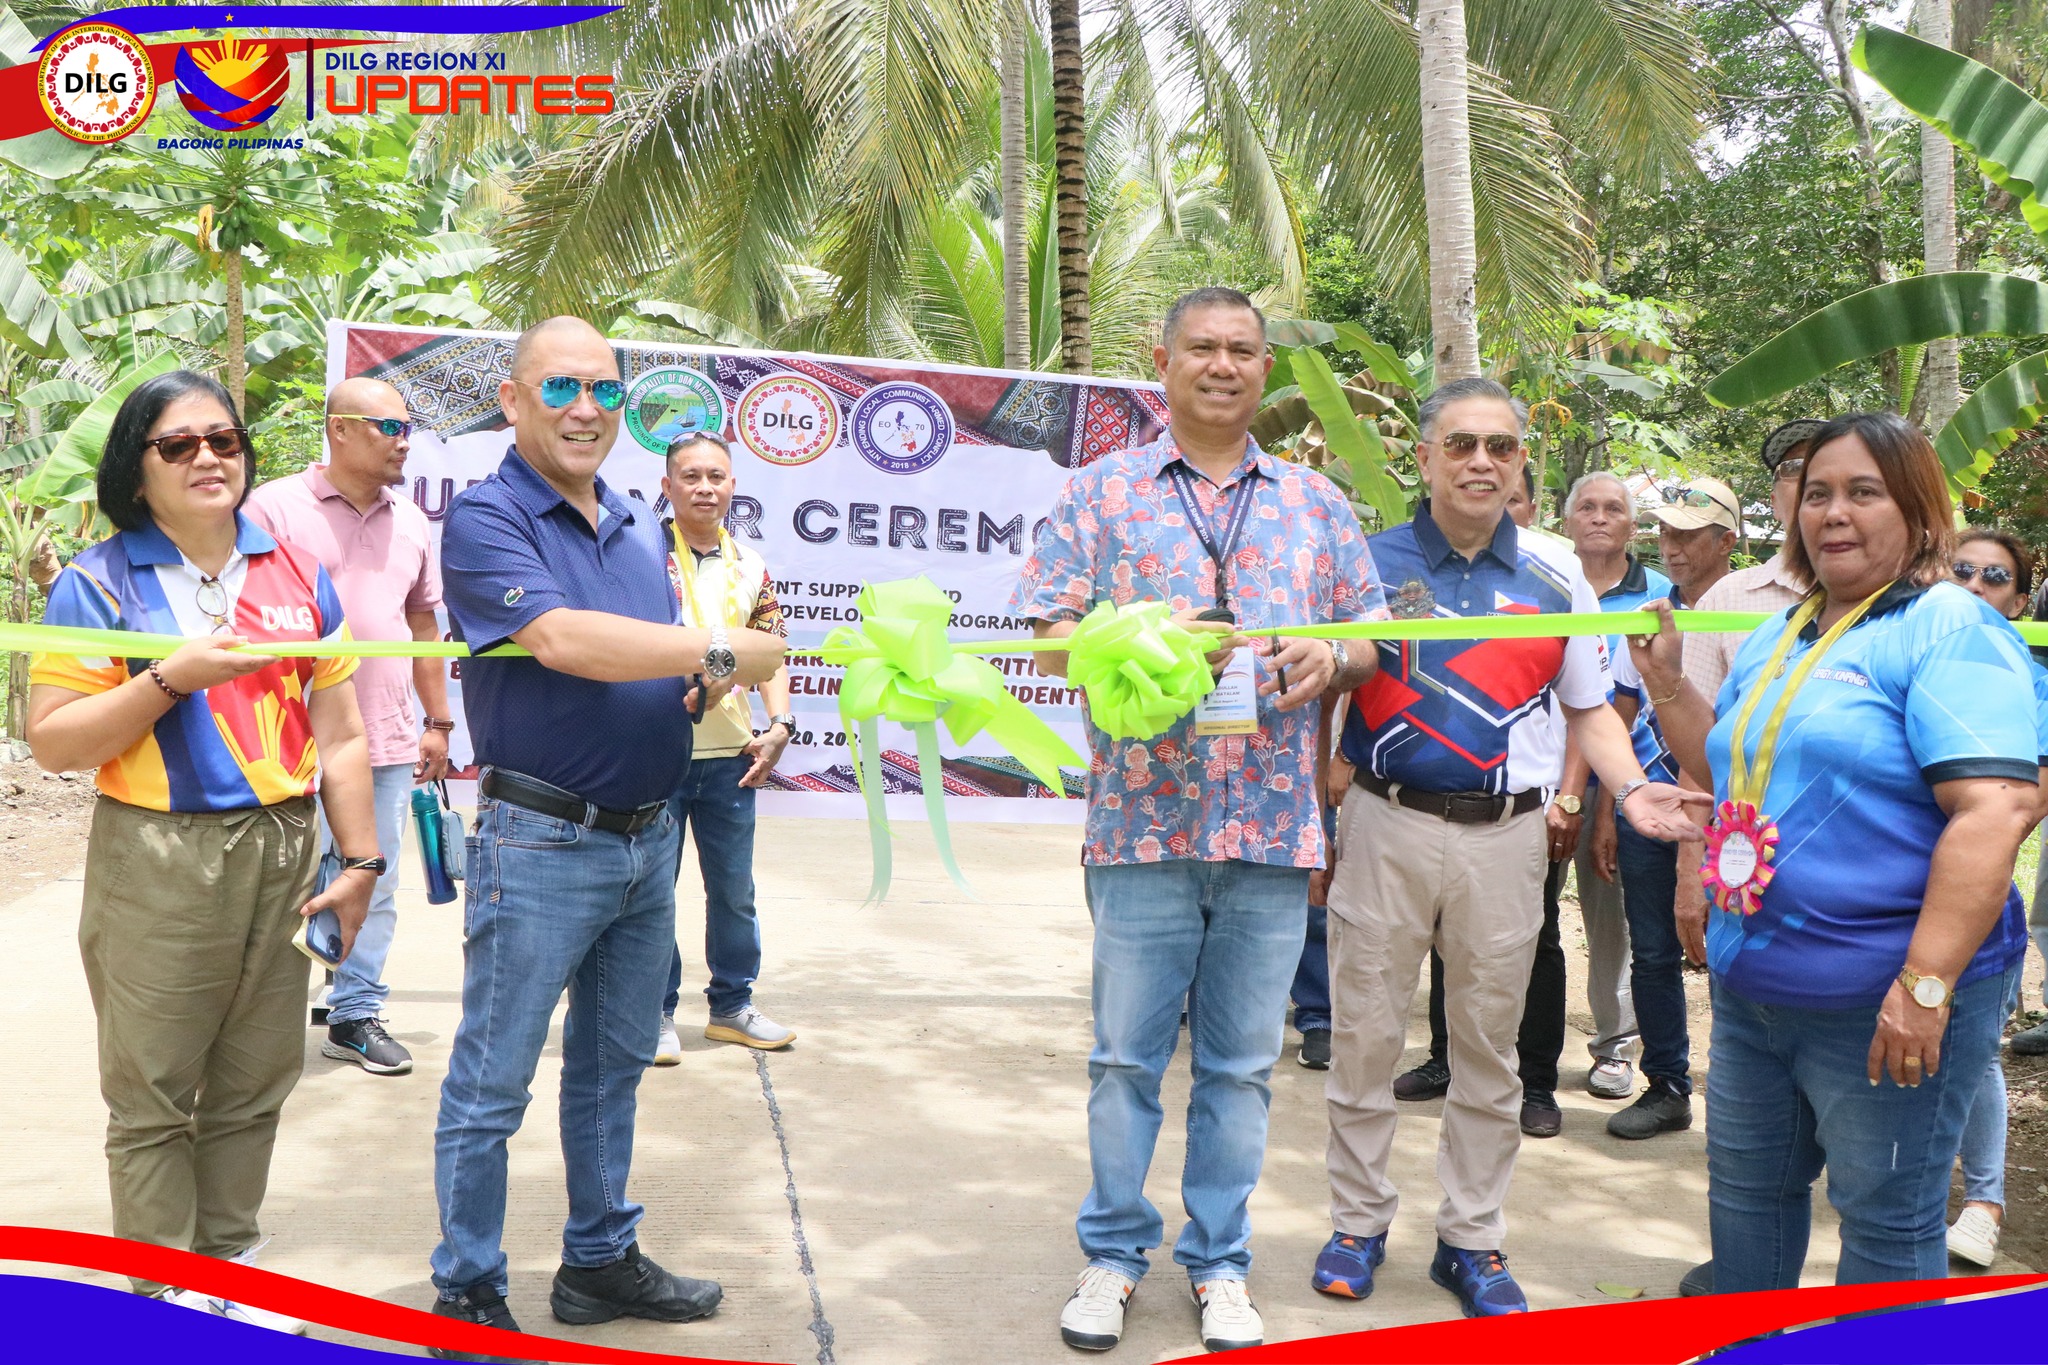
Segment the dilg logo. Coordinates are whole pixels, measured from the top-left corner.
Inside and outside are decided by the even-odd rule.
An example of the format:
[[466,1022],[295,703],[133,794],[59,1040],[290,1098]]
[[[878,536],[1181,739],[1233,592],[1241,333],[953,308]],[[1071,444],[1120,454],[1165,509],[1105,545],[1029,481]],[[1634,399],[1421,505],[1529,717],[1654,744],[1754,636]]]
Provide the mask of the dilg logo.
[[268,631],[314,631],[314,622],[311,608],[307,606],[283,606],[263,605],[260,610],[263,628]]
[[202,125],[220,132],[240,132],[261,124],[274,114],[290,87],[290,63],[281,45],[254,43],[229,37],[213,42],[187,44],[179,49],[175,64],[176,88],[183,107]]

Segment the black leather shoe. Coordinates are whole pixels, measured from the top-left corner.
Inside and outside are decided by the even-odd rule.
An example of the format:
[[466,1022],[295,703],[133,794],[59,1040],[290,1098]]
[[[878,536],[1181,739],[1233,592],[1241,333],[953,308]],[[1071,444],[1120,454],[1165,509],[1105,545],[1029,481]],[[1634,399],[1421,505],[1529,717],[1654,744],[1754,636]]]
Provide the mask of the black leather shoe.
[[723,1296],[718,1283],[671,1274],[640,1253],[637,1243],[630,1245],[621,1259],[601,1267],[585,1268],[562,1264],[555,1277],[549,1305],[558,1321],[574,1325],[589,1325],[629,1316],[665,1322],[687,1322],[708,1316],[716,1310]]
[[1432,1057],[1413,1069],[1395,1078],[1392,1087],[1395,1099],[1405,1101],[1425,1101],[1442,1097],[1449,1091],[1450,1075],[1447,1064]]
[[1694,1297],[1710,1295],[1715,1292],[1714,1264],[1711,1260],[1693,1267],[1680,1281],[1679,1291],[1680,1297]]
[[[466,1290],[455,1301],[437,1300],[432,1309],[435,1315],[512,1332],[520,1330],[502,1296],[490,1285],[478,1285]],[[434,1346],[429,1348],[429,1354],[437,1359],[470,1362],[491,1362],[495,1365],[524,1365],[515,1358]]]
[[1643,1140],[1664,1132],[1678,1131],[1690,1128],[1694,1119],[1689,1096],[1658,1082],[1654,1083],[1631,1105],[1610,1117],[1606,1128],[1611,1135],[1628,1140]]
[[1328,1070],[1331,1062],[1331,1030],[1326,1028],[1304,1030],[1298,1057],[1299,1064],[1306,1069]]
[[1558,1137],[1562,1128],[1562,1113],[1551,1092],[1526,1090],[1520,1113],[1520,1128],[1525,1135],[1538,1138]]

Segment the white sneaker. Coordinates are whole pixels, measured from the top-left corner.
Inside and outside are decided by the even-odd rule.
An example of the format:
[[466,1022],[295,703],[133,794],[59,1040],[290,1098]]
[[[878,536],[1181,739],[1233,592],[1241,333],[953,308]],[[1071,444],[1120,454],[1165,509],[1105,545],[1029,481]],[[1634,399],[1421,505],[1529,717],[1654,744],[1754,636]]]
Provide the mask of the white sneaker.
[[1135,1282],[1118,1271],[1105,1267],[1091,1265],[1083,1271],[1073,1294],[1063,1307],[1060,1317],[1061,1337],[1066,1344],[1079,1349],[1101,1351],[1115,1347],[1121,1339],[1127,1301],[1135,1288]]
[[307,1334],[307,1324],[302,1320],[253,1305],[214,1297],[208,1300],[211,1310],[217,1316],[276,1332],[302,1336]]
[[1261,1316],[1251,1301],[1243,1280],[1214,1279],[1193,1286],[1192,1294],[1201,1311],[1201,1332],[1204,1346],[1212,1352],[1254,1347],[1263,1344],[1263,1325]]
[[795,1033],[769,1018],[750,1003],[734,1015],[710,1015],[704,1035],[709,1040],[735,1043],[759,1050],[776,1050],[787,1046],[796,1039]]
[[213,1312],[212,1301],[200,1291],[167,1287],[155,1296],[161,1302],[185,1308],[209,1313]]
[[1610,1099],[1627,1099],[1634,1095],[1636,1080],[1633,1064],[1625,1059],[1604,1058],[1596,1061],[1590,1071],[1586,1089],[1595,1096]]
[[652,1061],[652,1065],[665,1067],[680,1065],[683,1059],[682,1049],[678,1033],[672,1016],[663,1016],[658,1042]]
[[1980,1267],[1990,1267],[1995,1260],[2001,1233],[2001,1226],[1982,1206],[1966,1205],[1955,1222],[1947,1230],[1947,1249],[1951,1255]]
[[1194,1287],[1194,1301],[1202,1307],[1202,1345],[1213,1351],[1233,1351],[1266,1345],[1266,1322],[1260,1318],[1260,1310],[1251,1306],[1251,1293],[1245,1292],[1245,1282],[1240,1279],[1205,1279]]

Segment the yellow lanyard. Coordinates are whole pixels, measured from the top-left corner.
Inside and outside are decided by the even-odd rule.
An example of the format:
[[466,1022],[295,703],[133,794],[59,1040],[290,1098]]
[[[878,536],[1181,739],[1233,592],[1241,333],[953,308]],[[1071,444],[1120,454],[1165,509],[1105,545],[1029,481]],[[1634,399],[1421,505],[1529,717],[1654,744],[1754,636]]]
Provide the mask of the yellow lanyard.
[[698,595],[696,554],[681,537],[679,526],[671,523],[676,559],[684,593],[694,625],[707,626],[713,615],[719,623],[730,626],[744,623],[733,618],[731,586],[738,567],[738,551],[727,530],[721,526],[719,533],[719,554],[724,572],[725,590],[721,593],[716,613],[707,614]]
[[1847,632],[1892,585],[1888,584],[1850,610],[1822,636],[1788,679],[1773,709],[1758,744],[1754,766],[1746,758],[1745,743],[1748,726],[1771,679],[1780,676],[1803,628],[1817,617],[1827,598],[1821,591],[1802,604],[1793,615],[1751,693],[1738,711],[1731,736],[1732,745],[1729,784],[1729,798],[1738,803],[1746,801],[1761,809],[1770,778],[1781,729],[1794,698],[1827,651]]

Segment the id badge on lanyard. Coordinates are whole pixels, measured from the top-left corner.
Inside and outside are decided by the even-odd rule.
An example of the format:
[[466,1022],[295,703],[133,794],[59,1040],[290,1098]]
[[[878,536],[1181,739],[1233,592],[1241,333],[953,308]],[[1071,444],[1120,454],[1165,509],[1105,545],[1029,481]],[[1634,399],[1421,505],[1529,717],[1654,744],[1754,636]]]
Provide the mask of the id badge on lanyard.
[[[1231,554],[1253,500],[1249,474],[1233,492],[1220,542],[1212,533],[1185,467],[1177,466],[1171,471],[1175,489],[1191,528],[1215,564],[1216,607],[1202,614],[1202,619],[1235,622],[1230,603],[1230,586],[1234,579]],[[1257,674],[1251,647],[1243,646],[1234,651],[1213,691],[1199,701],[1194,714],[1194,733],[1200,737],[1252,734],[1258,732],[1257,703]]]

